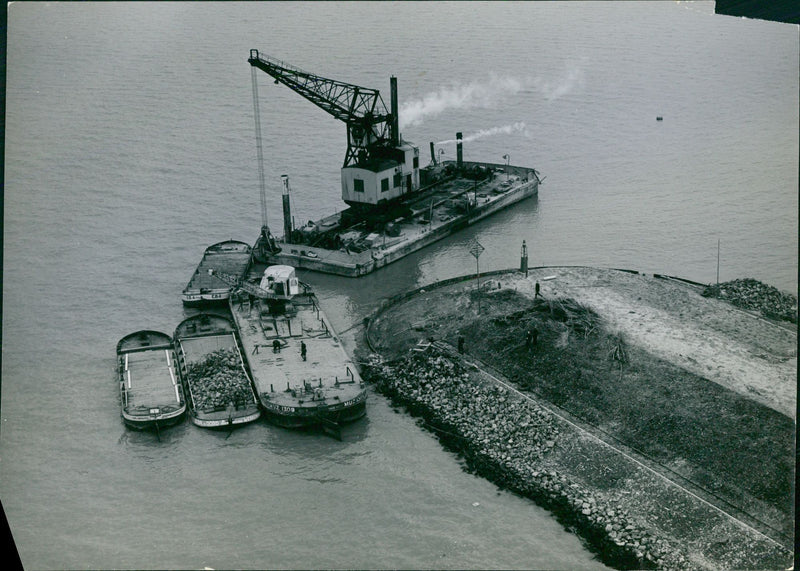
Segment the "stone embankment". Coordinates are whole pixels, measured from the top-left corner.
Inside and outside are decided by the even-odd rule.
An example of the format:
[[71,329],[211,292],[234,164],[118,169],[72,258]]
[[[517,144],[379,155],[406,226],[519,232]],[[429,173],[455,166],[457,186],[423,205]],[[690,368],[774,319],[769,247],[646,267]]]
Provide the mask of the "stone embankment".
[[206,411],[227,407],[229,403],[239,404],[253,403],[254,399],[250,383],[243,369],[238,353],[232,349],[220,349],[209,354],[201,361],[188,364],[187,371],[187,378],[195,410]]
[[705,297],[711,297],[721,299],[741,308],[761,312],[765,317],[797,323],[798,311],[798,302],[797,297],[783,292],[774,287],[750,278],[746,278],[726,282],[706,287],[702,294]]
[[425,422],[439,437],[443,444],[463,456],[469,469],[503,487],[529,498],[556,515],[563,524],[577,532],[604,563],[620,569],[639,569],[654,568],[687,569],[691,567],[677,548],[664,539],[658,539],[636,524],[627,511],[618,504],[606,502],[556,470],[542,467],[541,460],[555,445],[560,431],[552,415],[532,401],[502,387],[473,378],[473,374],[432,346],[424,352],[412,352],[408,357],[387,364],[374,354],[364,368],[365,376],[374,383],[378,390]]

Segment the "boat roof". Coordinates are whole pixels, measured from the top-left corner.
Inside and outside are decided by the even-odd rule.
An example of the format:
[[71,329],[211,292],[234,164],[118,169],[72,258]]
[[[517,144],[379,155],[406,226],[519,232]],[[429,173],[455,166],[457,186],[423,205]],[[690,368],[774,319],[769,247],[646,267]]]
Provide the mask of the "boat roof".
[[264,272],[264,277],[271,277],[277,280],[285,280],[290,278],[294,276],[295,272],[295,268],[293,266],[285,265],[274,265],[266,268]]

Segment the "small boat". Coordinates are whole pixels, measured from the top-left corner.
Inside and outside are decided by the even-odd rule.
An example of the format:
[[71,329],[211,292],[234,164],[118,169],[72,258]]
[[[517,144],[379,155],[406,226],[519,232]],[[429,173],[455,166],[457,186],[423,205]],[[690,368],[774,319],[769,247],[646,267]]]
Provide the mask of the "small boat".
[[182,420],[186,410],[186,404],[183,391],[175,371],[175,356],[172,338],[165,333],[149,330],[142,330],[123,337],[117,344],[118,372],[122,416],[126,425],[135,429],[156,429],[176,424]]
[[233,321],[221,315],[202,313],[188,318],[179,324],[175,331],[174,338],[180,373],[188,398],[189,415],[193,423],[199,426],[209,428],[230,427],[255,421],[261,414],[252,385],[251,376],[242,357],[239,339]]
[[214,268],[232,275],[241,276],[247,269],[251,254],[251,247],[244,242],[233,240],[227,240],[208,247],[205,251],[203,257],[182,293],[182,300],[185,306],[196,306],[210,304],[217,302],[227,303],[231,286],[208,273],[208,268]]

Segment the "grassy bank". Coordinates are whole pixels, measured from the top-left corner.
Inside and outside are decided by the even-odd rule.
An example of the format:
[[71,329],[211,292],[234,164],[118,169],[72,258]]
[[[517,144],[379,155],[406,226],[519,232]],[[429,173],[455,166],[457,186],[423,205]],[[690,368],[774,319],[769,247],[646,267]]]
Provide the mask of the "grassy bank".
[[[734,504],[779,526],[787,534],[791,533],[793,472],[793,422],[783,415],[651,355],[604,328],[598,316],[571,300],[531,300],[511,290],[483,297],[483,318],[469,321],[444,337],[455,344],[459,333],[469,339],[469,350],[525,389],[561,407],[586,422],[600,428],[657,461],[674,466],[682,475]],[[536,347],[525,347],[526,330],[539,329]]]

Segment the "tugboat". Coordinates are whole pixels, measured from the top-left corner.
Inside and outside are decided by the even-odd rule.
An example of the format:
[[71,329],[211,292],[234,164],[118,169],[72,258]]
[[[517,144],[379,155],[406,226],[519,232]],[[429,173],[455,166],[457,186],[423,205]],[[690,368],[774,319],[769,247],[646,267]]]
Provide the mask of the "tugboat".
[[176,376],[174,347],[171,337],[164,333],[150,330],[142,330],[123,337],[117,344],[118,374],[122,418],[127,426],[138,430],[151,429],[158,429],[176,424],[182,420],[186,410],[186,404],[182,388]]
[[209,428],[230,427],[256,421],[261,415],[252,386],[252,381],[241,354],[240,345],[234,322],[220,315],[204,313],[188,317],[175,329],[174,340],[180,373],[187,394],[190,418],[195,425]]
[[298,281],[293,267],[284,265],[266,267],[259,285],[212,269],[210,273],[234,286],[229,301],[230,309],[239,332],[258,397],[266,418],[274,424],[287,428],[320,427],[329,435],[341,439],[340,424],[357,420],[366,414],[366,388],[355,366],[346,353],[311,289]]

